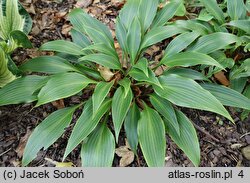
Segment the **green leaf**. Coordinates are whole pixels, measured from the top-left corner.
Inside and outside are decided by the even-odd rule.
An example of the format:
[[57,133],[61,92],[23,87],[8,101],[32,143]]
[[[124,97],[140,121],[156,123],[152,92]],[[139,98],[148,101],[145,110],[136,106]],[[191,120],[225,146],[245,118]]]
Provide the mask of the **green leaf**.
[[175,74],[168,74],[170,75],[158,77],[160,82],[163,87],[163,89],[162,89],[155,85],[153,86],[156,93],[160,96],[179,106],[186,107],[203,110],[214,112],[224,116],[230,120],[230,121],[234,121],[233,120],[228,112],[218,100],[208,91],[204,89],[197,83],[193,80],[188,78],[184,78],[179,76]]
[[124,120],[126,116],[130,106],[131,102],[133,98],[133,94],[131,88],[129,91],[127,95],[128,96],[125,96],[125,92],[122,87],[119,87],[116,91],[113,97],[112,102],[112,118],[114,126],[116,139],[116,142],[118,142],[118,139],[121,128]]
[[7,40],[9,39],[9,35],[12,31],[19,30],[27,34],[30,32],[32,25],[32,20],[28,13],[27,12],[18,1],[19,0],[3,0],[1,1],[0,14],[0,36],[3,40]]
[[141,0],[141,2],[139,8],[139,18],[142,25],[142,28],[143,32],[147,32],[146,31],[150,26],[156,14],[158,5],[158,1],[154,0],[149,0],[146,2]]
[[206,54],[208,54],[221,49],[225,49],[225,47],[233,43],[242,41],[235,35],[228,33],[218,32],[207,35],[203,36],[200,38],[198,40],[193,46],[188,49],[188,51],[194,51]]
[[173,67],[178,66],[186,67],[193,66],[201,64],[205,65],[209,65],[216,66],[222,69],[224,69],[218,62],[211,57],[205,54],[196,52],[183,52],[172,55],[168,56],[169,55],[164,56],[161,61],[161,64],[163,64],[169,67]]
[[8,84],[4,87],[0,89],[0,106],[11,104],[27,103],[30,102],[37,100],[37,94],[34,93],[43,86],[44,86],[48,79],[46,76],[39,76],[33,75],[35,76],[28,76],[17,79],[12,82]]
[[141,149],[147,164],[150,167],[163,167],[164,165],[165,160],[166,148],[165,129],[164,124],[159,114],[154,110],[150,108],[145,105],[145,109],[141,112],[141,116],[139,121],[138,124],[138,136]]
[[76,31],[73,27],[70,32],[72,37],[73,42],[82,48],[84,48],[90,45],[91,45],[91,43],[87,36],[77,30]]
[[93,54],[87,55],[83,57],[80,58],[79,61],[90,61],[101,65],[105,67],[107,67],[111,69],[121,69],[121,65],[118,59],[112,56],[100,53],[96,53],[98,54]]
[[15,30],[10,33],[10,38],[12,38],[14,40],[18,47],[28,48],[32,48],[33,47],[29,39],[26,34],[21,31],[17,30]]
[[114,48],[108,47],[107,48],[106,44],[100,43],[96,43],[98,44],[93,44],[84,48],[83,51],[88,50],[94,50],[104,54],[109,55],[114,57],[114,59],[119,59],[118,55],[117,54],[117,53]]
[[201,84],[202,87],[207,90],[215,96],[223,105],[228,106],[241,108],[245,109],[250,110],[250,99],[249,99],[240,93],[236,91],[231,89],[224,86],[217,85],[211,84]]
[[52,74],[62,73],[66,72],[75,71],[77,72],[78,70],[71,64],[66,60],[62,58],[55,56],[39,56],[41,57],[37,57],[30,60],[20,66],[19,69],[25,72],[27,71],[32,72],[38,72]]
[[138,51],[140,47],[141,39],[141,25],[139,19],[136,17],[135,17],[128,30],[127,39],[127,44],[128,50],[130,57],[132,65],[135,63],[135,60],[138,54]]
[[93,110],[93,114],[95,115],[98,110],[106,97],[108,94],[111,88],[114,84],[114,80],[110,82],[99,82],[96,86],[94,92],[92,96]]
[[125,97],[126,97],[130,90],[130,87],[131,83],[130,79],[126,78],[123,79],[119,81],[119,86],[120,84],[123,88],[125,93]]
[[140,59],[136,64],[136,65],[133,66],[133,68],[136,68],[144,72],[144,74],[148,77],[149,77],[148,68],[148,60],[145,58]]
[[204,0],[200,0],[201,3],[205,6],[206,10],[214,16],[216,20],[218,20],[221,24],[225,22],[225,18],[223,12],[217,3],[216,0],[209,0],[211,1]]
[[206,35],[211,33],[214,32],[214,28],[207,22],[201,21],[194,19],[190,19],[192,20],[178,20],[173,23],[172,26],[175,26],[183,29],[187,29],[193,31],[193,32],[197,32],[201,35]]
[[65,129],[70,123],[71,122],[74,111],[79,107],[79,105],[77,106],[64,108],[56,111],[54,112],[50,115],[36,127],[29,138],[25,148],[23,157],[22,161],[22,165],[25,166],[29,164],[36,156],[39,151],[43,148],[46,149],[56,141],[63,133]]
[[177,144],[180,149],[185,153],[195,166],[199,166],[200,162],[200,148],[199,143],[195,129],[192,123],[181,111],[177,110],[175,111],[180,128],[180,135],[177,134],[175,130],[175,126],[174,126],[170,123],[166,123],[167,125],[167,132],[170,136],[173,141]]
[[40,47],[40,50],[45,51],[54,51],[58,52],[65,53],[73,55],[83,55],[82,48],[76,44],[72,42],[63,40],[58,40],[54,41],[48,42],[44,44]]
[[13,63],[14,69],[16,66],[11,59],[8,59],[8,55],[6,53],[2,48],[0,45],[0,88],[11,82],[16,79],[16,76],[9,70],[8,65],[9,63]]
[[86,103],[84,107],[84,109],[80,117],[77,121],[74,127],[68,142],[63,159],[64,160],[73,149],[84,140],[85,140],[88,135],[94,130],[99,122],[103,116],[103,115],[109,111],[111,103],[111,100],[107,100],[104,102],[102,104],[98,111],[97,110],[96,115],[93,115],[93,108],[92,101],[90,98]]
[[163,75],[174,74],[178,75],[185,78],[189,78],[195,80],[208,80],[203,74],[195,70],[194,70],[187,68],[171,68],[169,69],[165,71],[164,71]]
[[247,12],[246,9],[245,5],[243,0],[236,0],[238,1],[232,0],[227,0],[227,12],[229,16],[230,16],[232,20],[238,20],[246,17]]
[[249,34],[250,34],[250,20],[237,20],[233,21],[230,21],[228,24],[228,25],[239,28],[240,29],[244,31]]
[[137,130],[138,122],[140,118],[140,112],[138,106],[137,107],[136,103],[133,103],[129,110],[125,119],[124,126],[126,134],[127,139],[130,146],[132,150],[135,154],[137,154],[138,138]]
[[129,71],[129,75],[133,78],[138,81],[144,82],[148,82],[149,84],[156,85],[160,87],[162,87],[157,77],[156,77],[154,72],[150,69],[148,69],[148,76],[141,70],[134,68],[133,68]]
[[173,107],[169,101],[163,98],[162,98],[155,94],[151,94],[153,95],[150,95],[150,101],[154,108],[166,119],[168,123],[172,123],[171,124],[174,128],[174,129],[178,135],[180,135],[180,131],[178,122],[176,117],[175,112]]
[[131,23],[138,14],[139,8],[141,1],[142,0],[128,0],[122,9],[119,14],[119,18],[122,24],[124,25],[125,29],[127,29],[128,30],[131,24]]
[[98,125],[94,131],[90,134],[86,143],[83,143],[81,151],[82,166],[85,167],[111,167],[114,158],[115,148],[115,142],[113,134],[111,132],[107,126],[106,123],[101,123],[103,124]]
[[166,25],[166,22],[172,18],[173,18],[181,4],[176,2],[171,2],[167,4],[163,9],[158,12],[152,24],[152,28],[156,27],[160,27],[164,25],[165,23]]
[[160,42],[165,39],[169,38],[173,36],[187,31],[185,29],[169,25],[171,26],[157,27],[156,27],[150,30],[145,36],[142,42],[140,50],[141,50],[150,46],[156,43]]
[[96,19],[92,17],[86,13],[81,9],[75,9],[71,11],[69,15],[69,19],[75,29],[79,31],[88,35],[94,43],[103,43],[113,47],[113,39],[110,30],[102,23]]
[[198,38],[200,34],[198,32],[192,31],[194,32],[189,32],[183,33],[175,38],[170,42],[165,50],[165,55],[169,56],[180,52],[190,45],[194,40]]
[[88,78],[83,75],[76,73],[64,73],[62,74],[54,75],[41,90],[38,95],[38,101],[36,105],[36,107],[40,106],[40,105],[54,101],[60,99],[69,97],[76,94],[86,87],[87,85],[91,83],[95,83],[96,82]]
[[127,32],[125,27],[120,20],[119,17],[116,20],[116,37],[118,41],[120,46],[125,53],[129,52],[128,51],[127,44]]

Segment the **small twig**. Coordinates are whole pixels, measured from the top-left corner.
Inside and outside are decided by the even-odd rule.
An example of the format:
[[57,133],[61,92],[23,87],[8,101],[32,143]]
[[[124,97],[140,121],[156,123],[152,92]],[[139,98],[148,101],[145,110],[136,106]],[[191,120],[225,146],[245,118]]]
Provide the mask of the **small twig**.
[[208,132],[200,127],[194,123],[192,124],[194,125],[196,129],[200,131],[213,140],[217,142],[220,142],[220,140],[219,140]]
[[12,148],[9,148],[9,149],[0,154],[0,157],[9,152]]
[[240,135],[240,139],[244,137],[245,136],[250,135],[250,132],[248,132],[246,133],[241,136]]

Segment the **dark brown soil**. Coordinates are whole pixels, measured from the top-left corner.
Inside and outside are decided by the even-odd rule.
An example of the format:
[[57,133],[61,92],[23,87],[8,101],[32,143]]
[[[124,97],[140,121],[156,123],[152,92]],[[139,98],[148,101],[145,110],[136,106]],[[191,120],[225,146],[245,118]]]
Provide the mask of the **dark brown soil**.
[[[216,166],[228,167],[243,166],[250,167],[250,161],[244,158],[241,151],[243,147],[250,145],[250,118],[244,121],[240,121],[239,113],[232,109],[230,109],[232,117],[235,119],[236,124],[232,124],[222,117],[217,116],[213,113],[187,109],[181,109],[195,124],[200,141],[201,151],[201,166],[215,167]],[[25,142],[30,133],[43,119],[57,109],[51,104],[47,104],[37,108],[32,109],[33,104],[23,104],[19,105],[12,105],[0,107],[0,167],[21,166],[20,162],[22,157],[22,152],[24,148]],[[69,31],[70,26],[65,15],[76,5],[76,0],[65,0],[60,3],[60,0],[51,1],[35,0],[23,0],[21,1],[31,14],[34,21],[33,27],[30,38],[35,48],[38,48],[41,44],[50,40],[63,39],[70,39]],[[117,14],[122,5],[119,1],[111,0],[90,1],[89,5],[85,4],[86,11],[108,25],[114,31],[114,21]],[[39,151],[37,158],[28,166],[55,166],[54,161],[61,162],[64,152],[72,127],[72,124],[59,140],[45,151]],[[181,150],[167,137],[168,141],[167,147],[166,166],[193,166]],[[40,54],[36,49],[31,49],[27,51],[20,49],[13,54],[13,56],[18,65],[27,59],[32,58]],[[80,157],[80,148],[78,147],[69,155],[66,161],[71,162],[76,166],[81,166]],[[88,98],[88,93],[85,93],[81,96],[73,97],[64,101],[66,106],[70,106]],[[134,167],[147,166],[140,151],[139,158],[135,158],[134,162],[129,165]],[[147,56],[153,55],[157,60],[157,55],[161,55],[161,50],[154,48]],[[122,130],[119,144],[117,147],[125,145],[125,134]],[[112,166],[119,166],[120,157],[116,156]],[[74,115],[73,123],[79,115],[79,110]]]

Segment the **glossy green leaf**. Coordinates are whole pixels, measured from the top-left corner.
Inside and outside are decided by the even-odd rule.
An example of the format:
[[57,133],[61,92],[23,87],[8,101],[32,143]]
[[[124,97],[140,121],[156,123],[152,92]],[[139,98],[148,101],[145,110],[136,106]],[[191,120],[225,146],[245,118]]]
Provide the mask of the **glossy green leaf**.
[[250,20],[233,20],[235,21],[230,21],[228,24],[228,25],[239,28],[240,29],[246,32],[246,33],[250,34]]
[[121,10],[119,14],[119,18],[122,24],[124,25],[125,29],[127,29],[128,30],[132,22],[137,15],[138,15],[140,3],[141,3],[141,0],[128,0],[124,6]]
[[143,154],[147,164],[150,167],[163,167],[165,162],[166,148],[165,129],[164,124],[159,114],[154,110],[146,106],[145,105],[145,109],[141,112],[140,119],[138,123],[138,133],[139,143]]
[[189,32],[183,33],[175,38],[170,42],[165,50],[165,55],[169,56],[180,52],[186,48],[193,42],[197,39],[200,34],[199,33],[194,31],[195,32]]
[[174,16],[176,13],[178,9],[181,5],[180,3],[175,2],[171,2],[169,3],[162,9],[158,12],[152,24],[152,27],[160,27],[167,23],[167,21],[174,17]]
[[22,165],[25,166],[29,164],[36,156],[39,151],[43,148],[46,149],[56,141],[63,133],[65,129],[70,123],[74,112],[79,106],[73,106],[75,107],[70,107],[61,109],[54,112],[50,115],[36,127],[29,138],[25,148],[23,157],[22,161]]
[[187,50],[191,51],[202,52],[200,53],[208,54],[221,49],[225,49],[225,47],[231,44],[236,42],[240,42],[240,39],[236,36],[232,34],[229,33],[217,32],[207,35],[206,35],[198,39],[198,41],[189,49]]
[[97,110],[96,115],[93,115],[93,108],[92,101],[90,98],[86,103],[84,107],[84,109],[80,117],[77,121],[70,136],[65,152],[63,159],[65,159],[72,150],[78,145],[94,130],[105,113],[106,113],[110,110],[111,100],[107,100],[104,102],[102,104],[98,111]]
[[114,85],[114,81],[110,81],[112,82],[99,82],[96,86],[94,92],[92,96],[93,110],[93,114],[95,115],[98,110],[108,94],[112,86]]
[[172,26],[173,25],[180,28],[191,30],[191,31],[199,33],[201,35],[206,35],[210,33],[214,32],[214,28],[207,22],[201,21],[194,19],[190,19],[192,20],[178,20],[174,22],[173,22]]
[[83,55],[83,52],[81,50],[82,48],[76,44],[72,42],[63,40],[58,40],[54,41],[48,42],[44,44],[40,47],[40,50],[45,51],[54,51],[58,52],[65,53],[73,55]]
[[223,66],[222,66],[215,60],[211,57],[205,54],[196,52],[181,52],[170,56],[166,55],[162,58],[161,63],[169,67],[173,67],[178,66],[186,67],[198,65],[200,64],[205,65],[209,65],[216,66],[222,69],[223,69]]
[[20,3],[19,4],[18,0],[1,0],[0,15],[0,38],[2,38],[4,40],[8,40],[9,38],[9,34],[13,31],[18,30],[23,32],[27,35],[30,31],[32,26],[32,20],[30,16]]
[[104,43],[112,47],[113,47],[113,39],[110,31],[107,26],[106,26],[102,23],[96,19],[92,17],[86,13],[81,9],[75,9],[71,11],[69,15],[69,19],[75,29],[79,31],[88,35],[94,43]]
[[133,66],[133,68],[136,68],[144,72],[144,74],[148,77],[149,77],[148,64],[148,60],[145,58],[140,59],[136,64],[136,65]]
[[98,54],[93,54],[87,55],[83,57],[80,58],[79,61],[90,61],[101,65],[105,67],[107,67],[111,69],[121,69],[121,65],[118,59],[112,56],[100,53],[96,53]]
[[184,154],[185,153],[195,166],[199,166],[200,162],[200,148],[199,143],[195,129],[192,123],[181,111],[177,110],[175,111],[180,128],[180,135],[176,133],[175,128],[171,123],[166,123],[167,125],[167,132],[170,136],[173,141],[177,144],[179,148],[183,150]]
[[83,143],[81,151],[82,166],[85,167],[111,167],[113,162],[115,150],[115,142],[113,134],[111,132],[107,126],[106,123],[101,123],[103,124],[98,125],[94,131],[90,134],[86,143]]
[[175,26],[173,26],[169,25],[171,26],[157,27],[156,27],[150,30],[145,36],[142,42],[141,46],[141,50],[148,47],[165,39],[169,38],[173,36],[187,31],[188,30],[182,29],[184,28],[179,28]]
[[138,81],[144,82],[148,82],[149,84],[156,85],[160,87],[162,87],[157,77],[156,77],[154,72],[150,69],[148,69],[148,76],[141,70],[134,68],[133,68],[129,71],[129,75],[133,78]]
[[28,76],[20,78],[19,78],[8,84],[4,87],[0,89],[0,106],[11,104],[27,103],[30,102],[37,100],[37,94],[35,94],[35,92],[45,85],[48,79],[46,76],[39,76],[33,75],[35,76]]
[[114,48],[108,47],[104,44],[102,43],[96,43],[98,44],[93,44],[84,48],[83,51],[86,50],[94,50],[107,55],[113,56],[115,59],[119,59],[119,58],[117,54],[117,53]]
[[202,87],[207,90],[215,96],[223,105],[228,106],[241,108],[250,110],[250,99],[249,99],[240,93],[227,87],[218,85],[210,84],[201,84]]
[[124,91],[122,87],[119,87],[116,91],[113,97],[112,102],[112,118],[114,126],[116,139],[116,142],[118,142],[118,139],[121,128],[124,120],[130,107],[133,96],[132,90],[130,89],[126,97],[125,96],[125,89]]
[[38,95],[38,101],[36,105],[36,107],[41,105],[47,103],[60,99],[69,97],[76,94],[86,87],[87,85],[91,83],[95,83],[96,82],[92,80],[83,75],[76,73],[64,73],[62,74],[54,75],[41,90]]
[[38,72],[52,74],[62,73],[66,72],[75,71],[77,72],[78,70],[71,64],[66,60],[62,58],[55,56],[39,56],[41,57],[37,57],[30,60],[20,66],[19,69],[25,72],[27,71],[32,72]]
[[[0,47],[0,88],[11,82],[16,79],[16,77],[9,69],[8,65],[10,62],[10,60],[9,60],[7,55],[4,50],[3,50],[1,46]],[[13,65],[15,66],[14,62]]]
[[138,51],[140,47],[141,39],[141,24],[138,18],[136,17],[135,17],[128,30],[127,39],[127,44],[128,50],[130,57],[130,61],[133,65],[138,54]]
[[171,68],[169,69],[165,71],[164,71],[163,75],[174,74],[178,75],[185,78],[189,78],[195,80],[208,80],[203,74],[195,70],[194,70],[187,68]]
[[150,101],[154,108],[166,119],[168,123],[172,123],[171,124],[178,135],[180,135],[180,131],[178,122],[176,117],[175,112],[173,107],[169,101],[163,98],[162,98],[155,94],[151,94],[153,95],[150,95]]
[[118,41],[120,46],[125,53],[129,52],[128,51],[127,44],[127,32],[125,27],[122,23],[118,17],[116,20],[116,37]]
[[223,23],[225,22],[225,18],[222,10],[217,3],[217,1],[215,0],[208,0],[210,1],[204,0],[200,0],[200,1],[205,7],[208,12],[212,14],[215,18],[215,19],[219,21],[219,23]]
[[91,43],[87,36],[77,30],[76,31],[73,27],[73,29],[70,30],[72,31],[70,31],[73,42],[82,48],[84,48],[90,45],[91,45]]
[[229,16],[230,16],[232,20],[238,20],[246,17],[247,11],[246,13],[246,8],[244,2],[244,0],[227,0],[227,12]]
[[15,30],[10,33],[10,38],[14,40],[18,47],[28,48],[32,48],[33,47],[27,35],[21,31],[19,30]]
[[230,121],[234,121],[233,120],[228,112],[218,100],[208,91],[204,89],[197,83],[193,80],[188,78],[184,78],[175,74],[170,74],[170,75],[158,77],[160,82],[163,87],[163,89],[155,85],[153,86],[156,93],[160,96],[179,106],[186,107],[203,110],[214,112],[224,116],[230,120]]
[[140,118],[140,111],[136,103],[133,103],[129,110],[125,119],[124,126],[126,134],[127,139],[130,146],[134,153],[137,154],[138,138],[137,130],[138,124],[138,122]]
[[143,32],[147,32],[146,31],[150,26],[152,22],[153,21],[156,14],[158,5],[158,1],[156,0],[147,0],[146,2],[141,0],[141,2],[139,8],[139,16],[138,16],[142,25],[142,28]]
[[124,97],[126,97],[130,90],[130,87],[131,83],[130,79],[126,78],[125,78],[121,80],[120,79],[119,83],[123,88],[125,93]]

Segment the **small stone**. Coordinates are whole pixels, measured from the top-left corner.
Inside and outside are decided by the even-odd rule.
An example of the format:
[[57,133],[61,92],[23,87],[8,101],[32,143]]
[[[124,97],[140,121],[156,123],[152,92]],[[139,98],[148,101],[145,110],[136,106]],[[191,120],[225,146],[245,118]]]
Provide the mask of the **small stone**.
[[222,153],[218,150],[216,148],[213,152],[213,154],[216,156],[218,156]]
[[243,145],[238,143],[237,144],[233,144],[231,145],[231,149],[238,149],[242,147]]
[[250,135],[246,135],[245,137],[247,144],[250,144]]
[[249,160],[250,160],[250,146],[248,146],[243,148],[242,149],[242,153],[245,158]]

